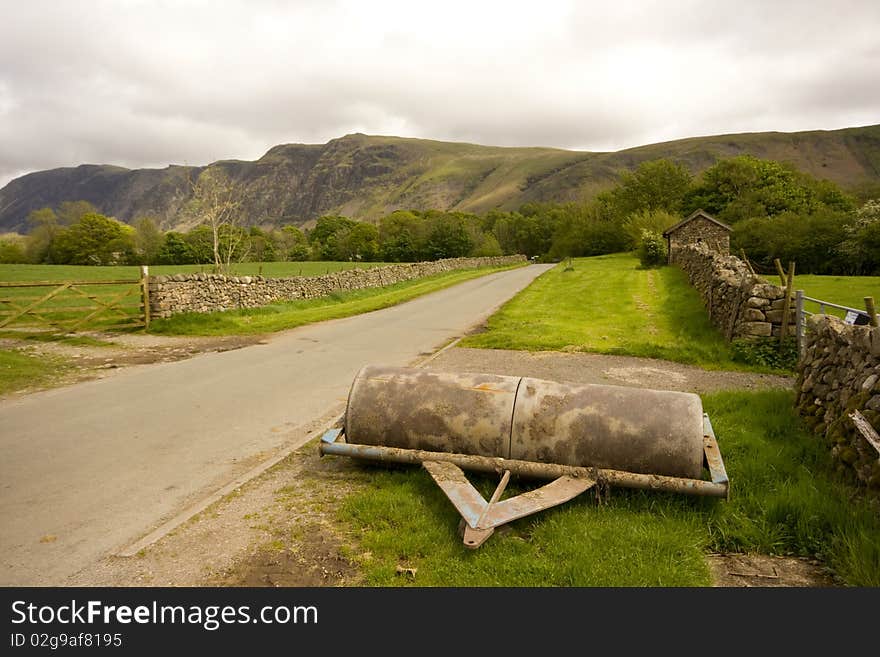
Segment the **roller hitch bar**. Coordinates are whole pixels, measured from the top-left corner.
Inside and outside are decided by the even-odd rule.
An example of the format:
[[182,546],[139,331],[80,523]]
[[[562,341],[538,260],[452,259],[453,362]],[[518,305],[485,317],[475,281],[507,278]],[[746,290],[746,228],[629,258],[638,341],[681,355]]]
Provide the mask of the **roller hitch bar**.
[[[422,465],[463,517],[459,527],[466,547],[476,548],[483,544],[498,526],[568,501],[596,485],[649,490],[669,491],[683,494],[724,498],[729,498],[729,481],[710,420],[703,413],[703,440],[704,466],[709,470],[710,480],[682,478],[662,475],[645,474],[605,468],[576,466],[454,453],[347,443],[342,422],[322,436],[319,448],[320,455],[344,456],[376,462]],[[503,478],[488,502],[470,483],[462,470],[499,474]],[[504,500],[500,499],[511,475],[531,479],[552,480],[544,486]]]

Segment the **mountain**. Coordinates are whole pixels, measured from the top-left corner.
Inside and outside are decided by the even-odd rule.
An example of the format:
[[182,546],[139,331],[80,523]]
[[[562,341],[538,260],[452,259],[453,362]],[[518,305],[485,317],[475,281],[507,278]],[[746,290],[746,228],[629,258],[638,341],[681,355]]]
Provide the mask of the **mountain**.
[[154,216],[165,230],[178,226],[177,213],[190,194],[189,182],[210,166],[221,168],[243,189],[248,224],[306,223],[324,214],[339,214],[370,221],[399,208],[456,210],[481,213],[493,208],[514,209],[527,202],[565,202],[586,199],[613,185],[622,171],[631,170],[644,161],[665,157],[685,164],[695,175],[721,158],[744,154],[787,162],[819,178],[827,178],[847,188],[867,182],[880,182],[880,125],[829,131],[750,133],[690,138],[606,153],[572,151],[547,148],[508,148],[407,138],[353,134],[318,145],[290,144],[275,146],[257,161],[222,160],[203,167],[170,166],[164,169],[130,169],[106,165],[83,165],[31,173],[13,180],[0,190],[0,232],[25,230],[29,211],[71,200],[88,200],[104,213],[128,222],[140,216]]

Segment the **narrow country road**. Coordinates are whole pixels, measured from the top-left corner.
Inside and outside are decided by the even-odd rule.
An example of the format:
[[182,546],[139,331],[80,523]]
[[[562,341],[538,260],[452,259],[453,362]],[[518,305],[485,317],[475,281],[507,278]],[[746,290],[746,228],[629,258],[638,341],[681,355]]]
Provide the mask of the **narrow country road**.
[[532,265],[483,277],[384,310],[295,329],[275,336],[268,343],[228,352],[205,354],[186,361],[128,368],[103,379],[0,402],[0,586],[65,585],[69,577],[99,559],[132,543],[162,522],[213,493],[260,462],[309,440],[302,428],[343,402],[357,370],[369,362],[403,366],[468,330],[550,267]]

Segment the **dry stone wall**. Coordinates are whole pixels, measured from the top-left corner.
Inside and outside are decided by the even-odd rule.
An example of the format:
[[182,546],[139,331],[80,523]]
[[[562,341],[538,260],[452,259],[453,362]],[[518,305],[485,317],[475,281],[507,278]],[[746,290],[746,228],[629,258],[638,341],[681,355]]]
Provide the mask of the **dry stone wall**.
[[[705,244],[694,244],[681,247],[676,253],[675,261],[687,274],[690,282],[699,292],[708,311],[713,324],[722,331],[728,340],[744,337],[750,338],[779,336],[785,307],[785,288],[774,285],[751,273],[745,263],[737,257],[719,254]],[[789,315],[789,335],[794,335],[793,323],[795,318],[793,293]]]
[[855,427],[848,414],[855,410],[859,411],[875,429],[880,428],[880,328],[848,325],[836,317],[815,314],[807,319],[807,328],[798,368],[797,391],[797,406],[800,413],[817,434],[825,437],[830,443],[833,455],[843,464],[852,469],[860,480],[874,488],[880,488],[880,455]]
[[429,262],[399,264],[363,269],[350,269],[317,276],[284,278],[266,278],[259,276],[230,276],[200,273],[150,277],[149,284],[151,313],[153,317],[166,318],[180,312],[193,312],[206,313],[231,309],[257,307],[284,300],[305,299],[329,295],[334,292],[384,286],[453,270],[492,266],[504,266],[526,262],[525,255],[514,256],[447,259]]

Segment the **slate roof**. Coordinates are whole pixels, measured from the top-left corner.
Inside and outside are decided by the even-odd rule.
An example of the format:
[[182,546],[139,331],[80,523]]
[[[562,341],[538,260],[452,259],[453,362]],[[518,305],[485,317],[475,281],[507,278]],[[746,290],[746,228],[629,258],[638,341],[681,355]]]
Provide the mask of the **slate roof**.
[[719,221],[700,208],[689,216],[663,232],[663,236],[666,237],[673,233],[680,228],[690,222],[699,217],[701,217],[711,222],[728,231],[732,231],[731,227]]

